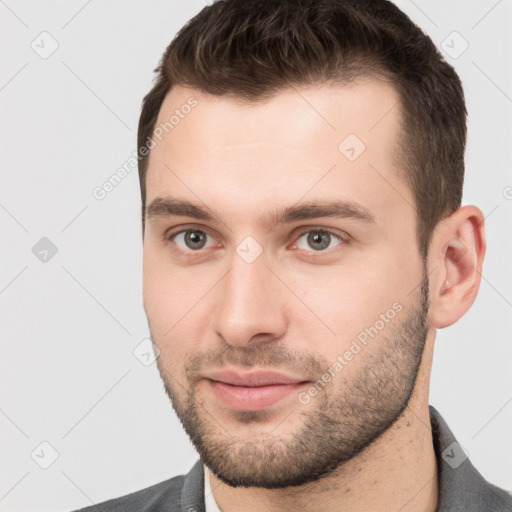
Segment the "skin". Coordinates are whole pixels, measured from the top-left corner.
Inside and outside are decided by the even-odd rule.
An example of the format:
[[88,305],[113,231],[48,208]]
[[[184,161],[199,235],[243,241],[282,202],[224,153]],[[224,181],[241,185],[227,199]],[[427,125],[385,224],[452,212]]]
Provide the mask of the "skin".
[[[221,511],[334,510],[356,511],[369,510],[434,511],[438,502],[437,470],[428,409],[428,392],[436,329],[453,324],[468,310],[477,295],[485,246],[482,211],[473,206],[463,206],[436,226],[426,261],[421,258],[416,242],[416,220],[412,192],[400,178],[393,149],[400,137],[400,114],[397,94],[391,84],[373,79],[359,80],[353,84],[294,88],[280,92],[265,102],[245,104],[232,98],[212,96],[179,86],[172,89],[162,105],[157,126],[193,96],[199,104],[151,149],[147,181],[147,206],[159,198],[171,197],[207,206],[214,214],[213,220],[158,214],[146,217],[144,240],[144,305],[154,343],[159,349],[158,368],[174,408],[209,471],[212,492]],[[239,411],[226,406],[214,395],[202,372],[231,366],[239,370],[272,369],[316,383],[361,332],[377,323],[396,304],[401,308],[307,404],[295,392],[263,411]],[[356,203],[371,213],[373,221],[325,216],[285,223],[260,223],[276,210],[303,203],[335,200]],[[348,134],[355,134],[367,146],[357,159],[350,162],[337,148]],[[251,264],[242,258],[236,248],[249,236],[255,239],[263,251]],[[318,249],[310,235],[328,229],[327,248]],[[208,234],[201,248],[194,230]]]

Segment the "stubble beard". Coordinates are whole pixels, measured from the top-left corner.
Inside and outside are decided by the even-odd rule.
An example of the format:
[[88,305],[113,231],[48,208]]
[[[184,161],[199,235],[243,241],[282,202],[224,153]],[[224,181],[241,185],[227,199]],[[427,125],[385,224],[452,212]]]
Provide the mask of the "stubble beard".
[[[388,430],[399,418],[407,406],[414,391],[428,330],[428,280],[424,274],[415,302],[394,319],[371,343],[379,343],[379,350],[362,352],[353,358],[364,358],[352,380],[337,386],[335,379],[312,399],[312,405],[306,409],[297,400],[296,408],[300,418],[294,433],[286,436],[274,435],[284,418],[272,420],[272,413],[266,410],[258,411],[230,410],[232,421],[224,425],[214,404],[198,397],[197,387],[206,383],[196,378],[199,368],[230,364],[249,367],[253,366],[290,368],[308,370],[309,374],[321,376],[329,364],[317,357],[291,356],[289,350],[271,343],[250,347],[237,347],[226,345],[212,357],[194,356],[187,362],[185,371],[186,381],[181,383],[165,369],[161,358],[157,359],[158,368],[167,394],[180,421],[204,463],[223,482],[233,487],[255,487],[273,489],[303,485],[330,476]],[[233,420],[242,424],[266,424],[265,433],[251,437],[238,435]]]

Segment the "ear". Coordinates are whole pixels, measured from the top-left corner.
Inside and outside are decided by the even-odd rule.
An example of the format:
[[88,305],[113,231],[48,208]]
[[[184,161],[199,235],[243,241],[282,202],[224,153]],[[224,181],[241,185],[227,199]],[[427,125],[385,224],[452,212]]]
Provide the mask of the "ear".
[[473,303],[477,295],[481,279],[482,266],[486,248],[483,213],[475,206],[463,206],[447,218],[442,220],[435,229],[429,249],[428,266],[431,277],[429,282],[430,298],[429,314],[431,325],[436,328],[443,328],[451,325],[457,321],[466,313]]

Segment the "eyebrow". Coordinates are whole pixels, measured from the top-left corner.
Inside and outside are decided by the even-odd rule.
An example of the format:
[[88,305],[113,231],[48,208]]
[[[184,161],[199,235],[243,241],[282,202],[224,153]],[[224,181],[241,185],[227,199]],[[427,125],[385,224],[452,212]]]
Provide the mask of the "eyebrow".
[[[297,204],[283,208],[269,211],[264,217],[260,218],[260,225],[269,229],[276,225],[323,217],[351,219],[369,223],[375,222],[375,218],[371,211],[356,202],[344,200],[329,201],[325,200],[321,200]],[[185,216],[209,222],[220,223],[218,215],[205,205],[167,196],[155,198],[146,209],[146,219],[151,220],[163,217]]]

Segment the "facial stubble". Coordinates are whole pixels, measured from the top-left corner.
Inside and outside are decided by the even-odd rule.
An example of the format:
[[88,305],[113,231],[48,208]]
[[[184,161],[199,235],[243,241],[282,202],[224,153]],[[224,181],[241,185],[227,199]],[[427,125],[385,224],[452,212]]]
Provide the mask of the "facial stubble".
[[[424,273],[415,301],[389,324],[371,343],[379,343],[379,349],[362,351],[353,358],[363,358],[352,380],[337,388],[335,380],[313,398],[311,406],[306,408],[297,400],[295,408],[300,419],[293,435],[283,436],[275,435],[275,431],[286,418],[274,419],[270,411],[248,411],[230,410],[231,420],[228,425],[222,418],[214,404],[196,391],[206,383],[198,377],[198,371],[207,368],[220,368],[228,364],[248,368],[252,366],[279,369],[293,368],[294,374],[301,370],[306,374],[321,377],[332,364],[313,353],[306,355],[293,353],[281,345],[269,343],[243,347],[226,344],[219,350],[192,356],[185,366],[185,381],[167,370],[161,358],[157,359],[158,368],[167,394],[179,419],[204,463],[223,482],[233,487],[256,487],[272,489],[303,485],[327,477],[374,442],[394,424],[408,405],[414,390],[421,362],[428,330],[428,309],[429,303],[428,280]],[[242,425],[272,425],[265,435],[239,436],[235,427],[236,421]]]

